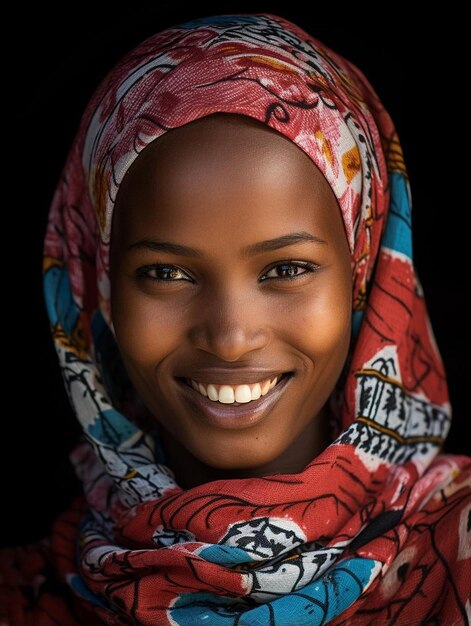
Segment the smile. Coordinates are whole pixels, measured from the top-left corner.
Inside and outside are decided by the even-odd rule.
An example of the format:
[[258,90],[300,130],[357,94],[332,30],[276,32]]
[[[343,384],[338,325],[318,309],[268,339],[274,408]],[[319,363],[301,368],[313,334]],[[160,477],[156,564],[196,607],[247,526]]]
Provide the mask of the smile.
[[215,402],[226,404],[243,403],[248,403],[266,395],[280,380],[282,375],[270,379],[266,379],[254,384],[223,384],[223,385],[208,383],[201,383],[191,379],[187,379],[187,383],[191,385],[195,391]]
[[230,429],[239,429],[252,426],[264,419],[278,402],[293,379],[293,372],[288,372],[252,383],[239,383],[229,384],[203,383],[190,378],[176,378],[183,400],[197,416],[205,422],[219,428]]

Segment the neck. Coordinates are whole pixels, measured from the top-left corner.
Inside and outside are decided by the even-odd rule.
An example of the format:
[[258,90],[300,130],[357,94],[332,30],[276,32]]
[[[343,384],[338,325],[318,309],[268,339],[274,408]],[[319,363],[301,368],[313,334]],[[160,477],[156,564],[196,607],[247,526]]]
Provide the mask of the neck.
[[[167,463],[174,473],[178,484],[184,489],[195,487],[216,480],[241,479],[267,476],[275,474],[292,474],[301,472],[311,460],[323,451],[331,441],[331,434],[329,430],[327,406],[316,417],[289,447],[278,457],[265,465],[253,468],[222,469],[209,466],[198,459],[166,430],[162,429],[160,433],[167,457]],[[322,430],[320,424],[324,425]]]

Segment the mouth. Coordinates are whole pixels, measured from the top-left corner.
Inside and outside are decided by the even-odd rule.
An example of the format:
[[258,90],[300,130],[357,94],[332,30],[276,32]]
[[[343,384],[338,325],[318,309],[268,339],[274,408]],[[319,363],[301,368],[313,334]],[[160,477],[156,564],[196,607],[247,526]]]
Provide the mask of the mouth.
[[265,417],[280,398],[293,376],[293,372],[286,372],[279,375],[251,384],[219,384],[205,383],[187,378],[176,378],[179,389],[184,399],[204,421],[214,426],[233,429],[244,428],[258,423]]

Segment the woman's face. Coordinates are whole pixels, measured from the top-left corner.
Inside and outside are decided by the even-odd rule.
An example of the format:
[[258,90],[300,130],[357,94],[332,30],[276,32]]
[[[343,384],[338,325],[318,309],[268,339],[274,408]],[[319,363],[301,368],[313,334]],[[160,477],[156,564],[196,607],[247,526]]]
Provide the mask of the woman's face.
[[352,291],[350,255],[339,208],[332,190],[312,161],[293,142],[258,122],[239,116],[213,115],[166,133],[147,147],[130,168],[119,191],[113,221],[111,256],[112,318],[123,362],[135,387],[166,436],[199,461],[213,468],[238,470],[259,469],[289,471],[296,459],[300,469],[329,443],[324,406],[342,370],[349,347]]

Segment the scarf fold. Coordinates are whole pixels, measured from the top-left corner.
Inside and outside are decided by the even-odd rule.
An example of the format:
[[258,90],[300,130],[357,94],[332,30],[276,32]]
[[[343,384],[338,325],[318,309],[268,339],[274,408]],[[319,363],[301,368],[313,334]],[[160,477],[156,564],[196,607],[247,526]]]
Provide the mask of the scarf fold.
[[[357,68],[289,21],[271,14],[214,16],[178,25],[151,37],[126,56],[107,77],[87,107],[51,207],[44,249],[44,290],[51,327],[66,388],[85,436],[71,457],[84,488],[84,497],[56,522],[51,545],[43,545],[33,561],[8,552],[3,555],[0,624],[136,624],[236,626],[255,625],[292,626],[334,624],[469,624],[471,577],[471,461],[467,457],[440,454],[451,420],[445,373],[431,329],[423,294],[412,260],[411,201],[407,175],[397,134],[390,118],[369,83]],[[330,402],[338,424],[333,442],[299,473],[213,482],[184,491],[178,486],[158,441],[139,427],[145,411],[119,360],[110,312],[109,249],[113,205],[122,179],[139,153],[164,132],[216,112],[236,113],[253,117],[286,136],[304,151],[322,172],[338,199],[351,251],[353,279],[353,334],[350,355]],[[46,569],[54,577],[57,593],[43,582]],[[19,592],[33,581],[34,593]]]

